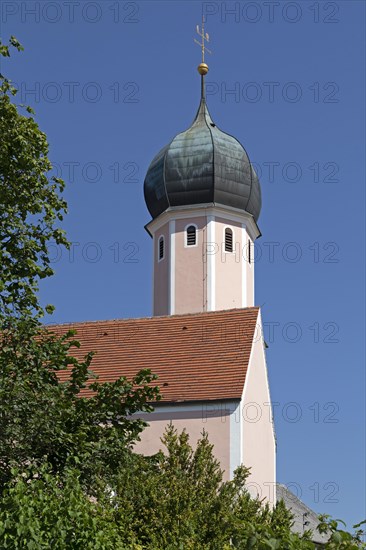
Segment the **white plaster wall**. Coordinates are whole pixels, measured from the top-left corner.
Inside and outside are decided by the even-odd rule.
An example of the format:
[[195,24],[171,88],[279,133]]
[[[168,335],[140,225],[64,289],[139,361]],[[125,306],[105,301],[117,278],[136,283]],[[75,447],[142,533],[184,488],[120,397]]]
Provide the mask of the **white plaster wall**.
[[[252,307],[255,305],[254,290],[254,258],[255,256],[254,243],[246,233],[246,236],[244,246],[245,246],[243,258],[244,258],[244,268],[246,271],[246,292],[247,294],[246,299],[247,303],[245,307]],[[249,243],[251,248],[251,262],[249,263],[248,249]]]
[[272,505],[275,501],[276,463],[276,448],[274,426],[273,422],[264,347],[261,318],[259,313],[256,335],[252,350],[243,394],[242,407],[242,459],[244,465],[251,468],[251,475],[248,481],[248,488],[253,496],[257,494],[262,498],[264,498]]

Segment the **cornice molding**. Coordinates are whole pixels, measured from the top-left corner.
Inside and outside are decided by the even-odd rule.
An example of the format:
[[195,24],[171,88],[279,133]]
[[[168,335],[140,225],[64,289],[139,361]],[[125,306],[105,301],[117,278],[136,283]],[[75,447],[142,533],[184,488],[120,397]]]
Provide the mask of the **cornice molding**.
[[177,207],[170,207],[159,216],[145,225],[145,229],[151,236],[165,224],[172,220],[192,218],[202,216],[211,216],[223,218],[240,224],[244,224],[251,239],[254,241],[261,236],[260,230],[252,215],[239,209],[218,204],[206,203],[208,204],[202,204]]

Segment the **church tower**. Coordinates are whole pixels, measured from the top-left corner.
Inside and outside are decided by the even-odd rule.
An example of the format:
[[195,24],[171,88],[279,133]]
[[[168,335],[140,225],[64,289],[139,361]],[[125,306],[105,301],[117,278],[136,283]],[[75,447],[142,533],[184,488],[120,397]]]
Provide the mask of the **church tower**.
[[[135,451],[150,456],[160,451],[162,438],[167,426],[172,423],[178,431],[186,430],[194,447],[205,429],[226,481],[233,478],[235,470],[243,463],[251,472],[246,487],[251,494],[272,506],[276,503],[276,447],[260,308],[254,307],[254,243],[260,234],[257,224],[261,206],[261,195],[259,182],[245,150],[238,140],[218,128],[210,116],[205,97],[205,76],[209,70],[203,59],[198,68],[201,78],[201,96],[198,110],[191,126],[172,140],[153,160],[148,169],[144,184],[145,200],[152,218],[146,227],[153,240],[154,284],[154,298],[153,317],[148,318],[92,323],[82,327],[84,347],[79,350],[81,359],[87,349],[98,351],[93,369],[103,381],[111,381],[125,375],[129,380],[148,365],[158,377],[162,400],[153,404],[153,412],[137,414],[149,424],[136,444]],[[207,37],[203,29],[200,33],[203,53]],[[123,345],[116,345],[116,334]]]
[[148,169],[144,184],[145,201],[152,218],[146,227],[153,240],[153,315],[157,316],[214,311],[254,306],[254,242],[261,235],[257,223],[261,207],[261,193],[259,181],[245,149],[236,138],[218,128],[210,116],[205,95],[205,77],[209,68],[204,62],[204,41],[207,36],[202,28],[202,41],[203,61],[198,68],[201,78],[201,98],[197,113],[191,126],[185,131],[179,134],[155,156]]

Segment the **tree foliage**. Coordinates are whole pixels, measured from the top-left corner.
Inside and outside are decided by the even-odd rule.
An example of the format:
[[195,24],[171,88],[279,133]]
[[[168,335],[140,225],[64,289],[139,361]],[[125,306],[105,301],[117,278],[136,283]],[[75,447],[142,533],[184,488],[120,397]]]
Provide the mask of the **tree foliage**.
[[[18,92],[8,79],[0,73],[0,261],[0,321],[10,314],[14,316],[42,312],[37,295],[39,281],[53,274],[48,253],[49,242],[67,246],[68,244],[63,230],[57,226],[66,211],[66,202],[59,196],[64,187],[63,180],[47,175],[52,167],[48,154],[48,144],[46,136],[40,129],[33,116],[33,111],[30,107],[18,106],[11,101]],[[0,43],[0,54],[4,57],[10,57],[10,46],[20,51],[22,47],[15,38],[11,37],[9,46]],[[20,109],[24,110],[27,114],[21,114]]]
[[[48,463],[55,472],[60,472],[71,463],[79,466],[87,483],[93,488],[93,478],[113,472],[125,459],[133,442],[137,440],[146,422],[137,418],[130,418],[136,411],[152,411],[149,402],[159,400],[158,387],[150,384],[157,378],[147,370],[139,372],[131,382],[122,377],[111,383],[101,383],[94,379],[90,367],[93,354],[89,353],[81,362],[72,356],[72,349],[80,344],[72,338],[74,333],[70,331],[60,337],[39,326],[37,322],[32,323],[27,319],[3,331],[0,354],[0,487],[10,479],[12,467],[20,469],[30,464]],[[91,398],[84,397],[82,391],[88,383],[95,393]],[[70,375],[66,382],[60,382],[59,372],[67,368]]]
[[[248,494],[245,485],[249,472],[243,465],[237,469],[232,481],[222,482],[222,472],[205,433],[193,450],[186,432],[179,433],[170,425],[162,439],[166,450],[150,458],[131,453],[129,462],[124,461],[107,480],[101,475],[97,489],[93,496],[81,480],[82,475],[78,467],[68,467],[57,473],[48,463],[36,468],[27,466],[21,470],[13,470],[12,480],[7,486],[0,501],[0,538],[3,548],[36,550],[50,548],[58,550],[110,549],[151,550],[228,550],[232,549],[275,550],[311,550],[316,548],[308,532],[301,536],[291,532],[292,515],[280,501],[273,510]],[[353,535],[339,529],[336,521],[323,516],[320,528],[331,536],[324,549],[362,549],[360,533]]]
[[0,540],[2,549],[16,550],[20,549],[37,550],[117,550],[126,548],[122,541],[118,528],[114,520],[113,510],[107,501],[106,505],[102,500],[96,501],[88,497],[83,490],[77,470],[68,468],[61,477],[44,465],[34,473],[29,468],[21,472],[13,469],[13,481],[4,492],[0,504]]

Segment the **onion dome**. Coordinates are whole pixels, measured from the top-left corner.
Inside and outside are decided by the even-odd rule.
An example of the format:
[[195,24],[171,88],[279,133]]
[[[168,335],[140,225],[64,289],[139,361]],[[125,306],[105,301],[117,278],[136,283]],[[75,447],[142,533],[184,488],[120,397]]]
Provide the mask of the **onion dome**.
[[201,101],[195,118],[190,128],[179,134],[155,156],[148,169],[144,183],[144,194],[147,207],[153,219],[169,208],[203,204],[220,205],[239,209],[252,215],[257,222],[260,213],[261,205],[261,191],[259,181],[245,149],[237,139],[219,129],[213,121],[207,107],[204,91],[204,76],[202,75],[202,88]]

